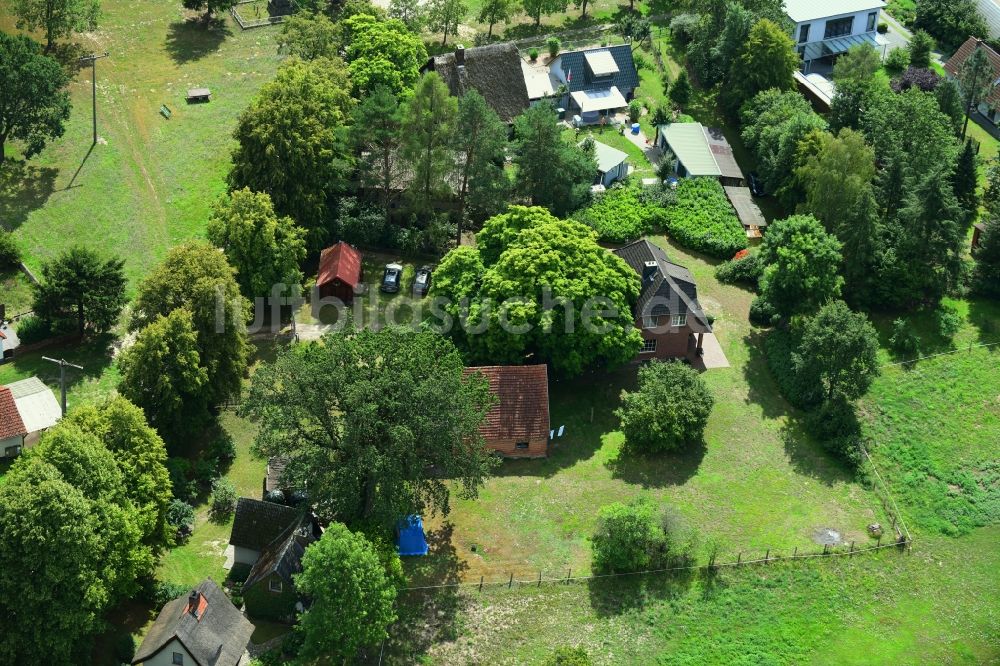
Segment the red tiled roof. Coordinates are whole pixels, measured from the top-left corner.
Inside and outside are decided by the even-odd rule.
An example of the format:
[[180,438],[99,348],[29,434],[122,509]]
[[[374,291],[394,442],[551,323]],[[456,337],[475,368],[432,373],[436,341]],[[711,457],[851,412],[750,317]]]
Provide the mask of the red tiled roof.
[[[944,65],[945,70],[951,77],[959,77],[962,66],[975,50],[977,46],[984,50],[992,66],[994,77],[994,85],[1000,76],[1000,55],[981,40],[975,37],[969,37],[959,48],[955,53]],[[994,86],[984,101],[991,107],[1000,105],[1000,86]]]
[[361,254],[357,249],[342,241],[323,250],[321,255],[316,286],[321,286],[339,278],[343,283],[356,287],[359,283],[361,272]]
[[539,438],[548,438],[550,425],[549,415],[547,374],[547,365],[526,366],[489,366],[464,368],[465,376],[480,372],[489,382],[491,392],[499,399],[486,416],[480,432],[486,440],[506,440],[511,439],[522,441]]
[[0,440],[20,436],[26,435],[27,431],[19,413],[12,393],[9,388],[0,386]]

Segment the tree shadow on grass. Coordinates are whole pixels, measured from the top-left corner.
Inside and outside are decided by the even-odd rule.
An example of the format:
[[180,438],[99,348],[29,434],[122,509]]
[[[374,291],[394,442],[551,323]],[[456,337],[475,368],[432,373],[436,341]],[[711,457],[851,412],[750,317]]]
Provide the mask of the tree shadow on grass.
[[27,219],[30,213],[42,207],[55,190],[55,180],[60,171],[54,168],[30,166],[25,162],[8,159],[0,165],[0,226],[12,231],[22,225]]
[[[838,483],[849,483],[856,480],[856,474],[841,460],[828,450],[807,430],[806,417],[796,414],[790,416],[782,428],[780,434],[786,454],[796,473],[815,479],[828,486]],[[855,423],[855,433],[850,436],[856,440],[861,427]]]
[[1000,342],[1000,301],[991,301],[984,299],[976,299],[969,302],[969,320],[977,330],[977,344],[994,344]]
[[[390,629],[385,648],[386,663],[417,663],[434,643],[453,640],[459,637],[459,628],[456,621],[459,614],[470,603],[457,587],[440,587],[431,589],[402,591],[397,600],[398,620]],[[430,553],[423,557],[404,558],[404,568],[410,587],[456,584],[469,566],[459,558],[452,541],[453,525],[447,521],[439,529],[425,533]]]
[[781,394],[778,386],[768,366],[765,351],[765,339],[768,332],[752,331],[744,338],[749,357],[743,368],[744,377],[749,388],[747,402],[761,407],[764,418],[774,419],[789,415],[793,408]]
[[587,583],[591,606],[599,617],[606,618],[639,612],[651,604],[678,599],[686,593],[695,579],[695,570],[683,570],[683,571],[615,576],[591,579]]
[[617,456],[606,463],[606,467],[612,472],[612,477],[645,488],[660,488],[673,485],[682,485],[697,473],[706,452],[704,440],[688,445],[684,451],[647,455],[629,450],[628,445],[624,446]]
[[208,19],[201,17],[190,17],[183,20],[173,22],[169,26],[165,46],[168,53],[175,63],[183,64],[200,59],[217,50],[223,41],[233,35],[224,18],[217,17]]

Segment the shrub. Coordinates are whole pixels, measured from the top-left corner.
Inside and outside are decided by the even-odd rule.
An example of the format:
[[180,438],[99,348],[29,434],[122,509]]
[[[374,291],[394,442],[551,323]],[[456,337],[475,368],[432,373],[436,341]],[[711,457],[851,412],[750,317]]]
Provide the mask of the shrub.
[[204,459],[215,462],[216,466],[219,467],[234,460],[237,454],[236,447],[233,439],[224,432],[209,441],[203,452]]
[[664,106],[661,105],[656,107],[651,116],[651,123],[655,128],[670,122],[671,115],[669,110]]
[[562,45],[560,41],[557,37],[553,36],[547,39],[546,45],[550,58],[555,58],[558,54]]
[[531,61],[536,61],[538,57],[539,53],[538,49],[533,47],[529,51],[529,57]]
[[819,442],[825,449],[854,466],[859,465],[861,454],[859,446],[861,434],[861,427],[852,403],[843,399],[833,399],[822,404],[820,408],[808,414],[805,421],[806,428]]
[[797,372],[793,357],[798,351],[799,341],[791,330],[775,329],[767,334],[764,340],[764,350],[769,369],[776,382],[781,393],[793,406],[806,409],[819,405],[823,398],[823,386],[806,373]]
[[50,322],[44,320],[34,315],[29,315],[19,319],[16,328],[18,336],[22,344],[29,345],[49,338],[54,335]]
[[691,249],[719,258],[728,258],[747,246],[747,238],[744,230],[718,181],[711,178],[688,178],[682,180],[677,189],[677,203],[667,210],[666,225],[668,233],[679,243]]
[[653,66],[645,55],[641,51],[636,51],[633,55],[634,64],[637,71],[646,70],[652,70]]
[[909,53],[905,48],[895,47],[889,53],[884,62],[885,69],[891,73],[900,73],[908,67],[910,58]]
[[621,407],[616,410],[628,448],[639,451],[653,453],[672,451],[701,440],[708,417],[715,401],[697,370],[680,362],[653,361],[639,369],[638,391],[633,392],[623,391],[621,397]]
[[197,485],[192,479],[192,465],[190,461],[185,458],[179,457],[168,457],[166,464],[171,483],[173,497],[190,502],[196,498],[198,490]]
[[928,68],[919,68],[911,66],[906,69],[900,76],[892,80],[890,85],[895,92],[900,93],[905,91],[912,87],[916,87],[925,92],[931,92],[935,90],[943,79],[933,70]]
[[628,114],[630,122],[637,122],[641,116],[642,110],[642,103],[637,99],[633,99],[628,106]]
[[544,661],[543,666],[590,666],[592,662],[586,650],[580,647],[569,647],[563,646],[558,648]]
[[889,341],[891,348],[898,353],[904,355],[911,355],[916,353],[919,347],[919,337],[913,333],[911,327],[905,319],[897,318],[892,325],[892,331]]
[[159,608],[172,600],[187,594],[190,590],[187,586],[181,585],[173,582],[157,581],[153,589],[153,598],[151,600],[155,607]]
[[877,27],[877,30],[879,34],[886,34],[888,31],[889,27],[887,23],[885,22],[880,22]]
[[12,234],[4,230],[0,230],[0,271],[17,268],[21,260],[21,255],[20,250]]
[[756,296],[751,303],[749,311],[749,321],[756,326],[766,327],[774,325],[777,317],[777,313],[773,305],[762,296]]
[[728,284],[742,284],[756,288],[763,271],[763,266],[756,254],[724,262],[716,267],[715,276],[721,282]]
[[634,500],[628,504],[614,503],[603,507],[599,510],[597,527],[591,541],[593,556],[593,566],[597,572],[626,572],[646,569],[653,563],[655,555],[662,550],[664,543],[663,532],[656,523],[653,506],[645,500]]
[[674,40],[679,46],[684,47],[692,41],[698,29],[700,22],[700,15],[693,13],[683,13],[673,17],[669,24],[669,28]]
[[664,535],[663,558],[673,566],[683,566],[693,564],[696,558],[700,540],[697,532],[680,513],[671,507],[666,507],[660,515],[660,527]]
[[942,304],[936,312],[935,317],[939,333],[943,338],[950,339],[961,329],[962,324],[962,320],[958,312],[953,307]]
[[656,205],[644,203],[642,189],[639,185],[627,185],[612,188],[602,194],[596,195],[592,203],[586,208],[574,215],[575,219],[593,228],[598,234],[601,240],[614,243],[622,243],[631,241],[664,226],[666,213]]
[[210,510],[213,518],[219,520],[226,518],[234,512],[237,501],[237,494],[234,485],[227,479],[221,477],[212,482],[211,506]]
[[688,104],[693,93],[692,87],[686,70],[681,70],[672,85],[668,94],[669,98],[677,107],[682,108]]
[[192,505],[180,499],[173,498],[168,506],[166,514],[166,519],[167,523],[175,528],[177,539],[182,540],[188,537],[192,532],[195,519],[195,513]]

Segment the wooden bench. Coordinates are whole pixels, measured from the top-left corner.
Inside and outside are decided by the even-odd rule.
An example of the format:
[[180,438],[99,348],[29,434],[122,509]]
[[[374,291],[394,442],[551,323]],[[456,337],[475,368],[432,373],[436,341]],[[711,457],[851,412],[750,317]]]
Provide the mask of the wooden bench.
[[187,93],[186,100],[189,103],[198,103],[210,101],[211,94],[209,88],[195,88],[193,89],[189,89]]

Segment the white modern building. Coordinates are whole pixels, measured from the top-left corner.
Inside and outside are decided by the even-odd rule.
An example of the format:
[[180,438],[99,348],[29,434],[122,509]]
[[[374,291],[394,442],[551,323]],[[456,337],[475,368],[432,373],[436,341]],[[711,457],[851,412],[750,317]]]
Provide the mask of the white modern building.
[[987,36],[991,39],[995,39],[1000,38],[1000,0],[977,0],[977,5],[980,13],[986,21],[989,31]]
[[884,55],[886,42],[877,32],[881,11],[885,4],[882,0],[829,0],[821,2],[816,0],[785,0],[786,14],[794,25],[793,38],[803,62],[803,71],[809,73],[817,63],[829,62],[856,45],[868,44]]

